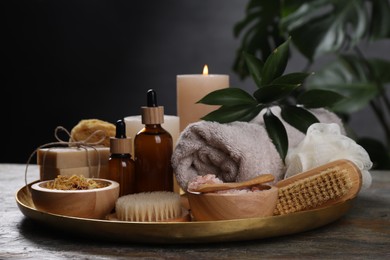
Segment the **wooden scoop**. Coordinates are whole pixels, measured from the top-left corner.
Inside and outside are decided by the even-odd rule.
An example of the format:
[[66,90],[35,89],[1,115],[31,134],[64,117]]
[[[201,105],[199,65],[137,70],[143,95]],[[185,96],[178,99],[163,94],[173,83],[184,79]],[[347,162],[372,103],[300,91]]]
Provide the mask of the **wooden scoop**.
[[264,174],[256,177],[252,179],[242,182],[231,182],[223,183],[207,184],[203,184],[198,187],[195,189],[191,189],[191,191],[196,192],[212,192],[224,190],[234,189],[238,189],[252,186],[272,181],[274,180],[274,176],[271,174]]

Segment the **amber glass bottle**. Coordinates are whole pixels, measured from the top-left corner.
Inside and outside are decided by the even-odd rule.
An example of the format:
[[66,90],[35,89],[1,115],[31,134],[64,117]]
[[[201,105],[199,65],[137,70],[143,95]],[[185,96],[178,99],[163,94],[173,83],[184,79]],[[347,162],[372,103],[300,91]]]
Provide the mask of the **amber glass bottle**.
[[121,119],[116,122],[116,134],[115,138],[110,138],[110,147],[109,170],[109,174],[108,179],[116,181],[120,184],[120,189],[119,196],[135,193],[135,163],[130,154],[131,150],[131,138],[127,138],[125,132],[125,122]]
[[134,145],[136,177],[136,192],[167,191],[173,191],[173,171],[171,163],[171,158],[173,150],[173,142],[171,134],[161,127],[161,125],[164,121],[164,111],[162,106],[157,106],[157,100],[155,90],[149,90],[147,93],[147,107],[142,107],[141,109],[142,123],[146,126],[136,134],[134,141]]

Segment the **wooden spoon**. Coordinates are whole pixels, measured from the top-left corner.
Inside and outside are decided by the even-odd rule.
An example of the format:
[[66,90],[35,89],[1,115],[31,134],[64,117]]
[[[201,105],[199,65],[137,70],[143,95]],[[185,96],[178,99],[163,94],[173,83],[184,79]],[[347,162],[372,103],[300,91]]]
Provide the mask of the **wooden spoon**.
[[274,176],[271,174],[263,174],[249,180],[241,182],[231,182],[223,183],[207,184],[203,184],[198,187],[195,189],[191,189],[191,191],[196,192],[211,192],[224,190],[233,189],[238,189],[252,186],[272,181],[274,180]]

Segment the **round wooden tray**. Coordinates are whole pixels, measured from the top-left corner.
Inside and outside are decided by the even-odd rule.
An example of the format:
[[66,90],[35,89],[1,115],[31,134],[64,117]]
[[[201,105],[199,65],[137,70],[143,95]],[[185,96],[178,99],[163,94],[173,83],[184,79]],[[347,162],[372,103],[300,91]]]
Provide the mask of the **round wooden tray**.
[[32,219],[54,228],[76,234],[89,236],[109,241],[113,241],[129,243],[148,243],[169,244],[202,243],[252,240],[287,235],[301,232],[317,228],[330,223],[345,215],[352,205],[352,200],[347,201],[317,209],[285,215],[268,217],[244,219],[213,221],[165,222],[130,222],[79,218],[53,214],[37,210],[34,205],[30,194],[26,185],[16,192],[16,201],[19,208],[25,216]]

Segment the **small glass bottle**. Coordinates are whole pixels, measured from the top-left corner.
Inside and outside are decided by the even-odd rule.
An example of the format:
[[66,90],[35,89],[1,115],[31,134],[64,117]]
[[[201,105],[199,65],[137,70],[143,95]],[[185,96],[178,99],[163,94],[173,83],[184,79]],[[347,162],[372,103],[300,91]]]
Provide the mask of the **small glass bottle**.
[[116,122],[116,133],[115,137],[110,137],[110,155],[108,164],[109,168],[108,175],[109,173],[108,179],[116,181],[120,184],[120,189],[119,196],[135,193],[135,163],[131,156],[131,138],[126,138],[126,127],[122,118]]
[[137,133],[134,140],[134,151],[136,170],[136,192],[169,191],[173,191],[173,171],[171,163],[171,158],[173,150],[173,142],[171,134],[161,127],[161,125],[164,121],[164,108],[161,106],[157,106],[157,100],[155,91],[151,89],[147,93],[147,106],[141,108],[142,124],[145,124],[144,128]]

